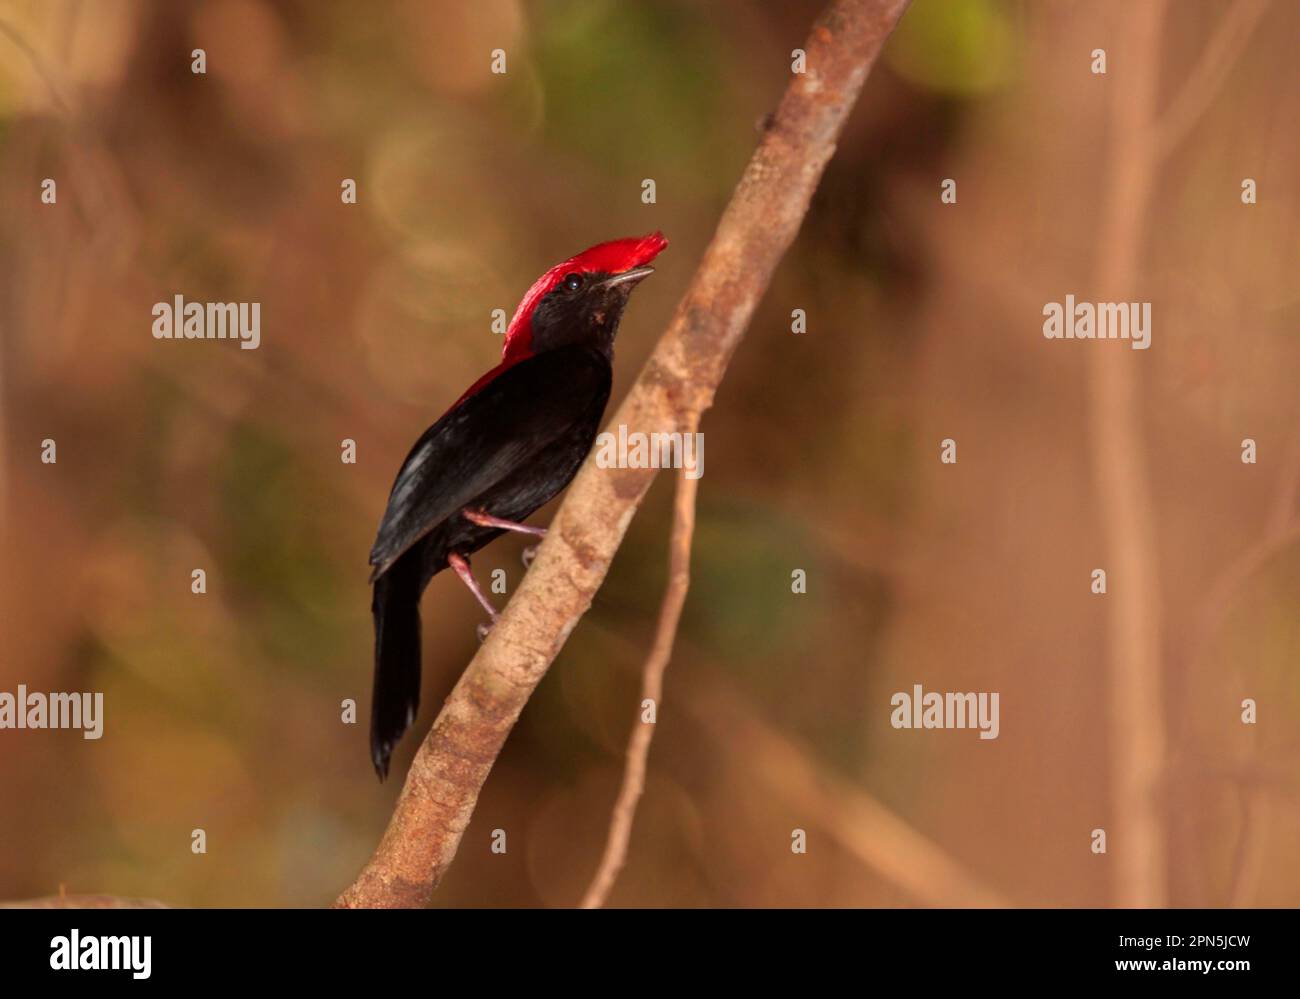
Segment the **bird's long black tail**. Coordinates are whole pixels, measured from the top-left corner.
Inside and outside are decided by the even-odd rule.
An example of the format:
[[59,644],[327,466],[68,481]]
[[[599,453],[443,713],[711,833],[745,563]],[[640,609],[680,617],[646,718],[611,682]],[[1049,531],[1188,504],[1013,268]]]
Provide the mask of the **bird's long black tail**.
[[393,748],[414,719],[418,710],[421,678],[421,637],[418,605],[421,593],[418,554],[409,551],[374,582],[372,605],[375,629],[375,666],[370,739],[373,763],[381,782],[387,775]]

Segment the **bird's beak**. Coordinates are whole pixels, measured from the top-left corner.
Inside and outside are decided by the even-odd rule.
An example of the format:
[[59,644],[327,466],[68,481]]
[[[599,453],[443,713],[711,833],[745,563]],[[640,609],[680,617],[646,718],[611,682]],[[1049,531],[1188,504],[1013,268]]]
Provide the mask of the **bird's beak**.
[[630,288],[654,272],[654,268],[648,265],[642,265],[611,276],[602,282],[604,287],[611,288],[626,285]]

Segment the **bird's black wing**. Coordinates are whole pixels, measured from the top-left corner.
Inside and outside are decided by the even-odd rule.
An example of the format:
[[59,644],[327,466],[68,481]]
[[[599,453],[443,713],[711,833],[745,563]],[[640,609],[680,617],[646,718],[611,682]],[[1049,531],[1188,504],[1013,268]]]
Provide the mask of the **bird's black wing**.
[[591,347],[570,347],[548,351],[512,365],[437,421],[417,441],[396,477],[370,558],[373,579],[387,571],[394,561],[435,527],[518,468],[520,464],[570,430],[598,404],[602,409],[610,391],[613,371],[606,356]]

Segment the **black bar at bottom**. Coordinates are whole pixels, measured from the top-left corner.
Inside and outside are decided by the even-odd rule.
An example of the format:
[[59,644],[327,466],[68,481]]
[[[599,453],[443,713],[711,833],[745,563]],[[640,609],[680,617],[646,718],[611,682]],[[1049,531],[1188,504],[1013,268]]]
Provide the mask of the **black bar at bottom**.
[[1227,989],[1293,981],[1296,910],[1114,910],[552,911],[432,910],[397,912],[340,912],[305,910],[0,909],[0,963],[6,986],[65,984],[94,988],[111,981],[132,987],[264,985],[397,987],[473,987],[478,976],[495,991],[513,977],[530,986],[578,984],[599,990],[621,988],[625,977],[673,988],[713,979],[735,984],[781,972],[805,977],[811,993],[856,981],[863,991],[894,981],[891,991],[908,982],[927,991],[937,985],[1168,983],[1180,988],[1200,980]]

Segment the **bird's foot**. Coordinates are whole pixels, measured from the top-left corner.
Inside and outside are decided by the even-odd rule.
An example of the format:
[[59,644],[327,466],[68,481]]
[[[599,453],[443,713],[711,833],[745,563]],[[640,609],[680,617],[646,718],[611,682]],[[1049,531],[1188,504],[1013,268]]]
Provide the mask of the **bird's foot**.
[[535,559],[540,545],[533,545],[523,550],[521,554],[521,560],[525,568],[528,569]]
[[493,629],[496,623],[496,619],[494,618],[488,621],[479,623],[476,627],[476,635],[480,643],[484,642]]
[[482,510],[466,509],[461,513],[467,520],[479,526],[488,527],[530,534],[540,537],[546,537],[546,529],[516,522],[493,516]]

